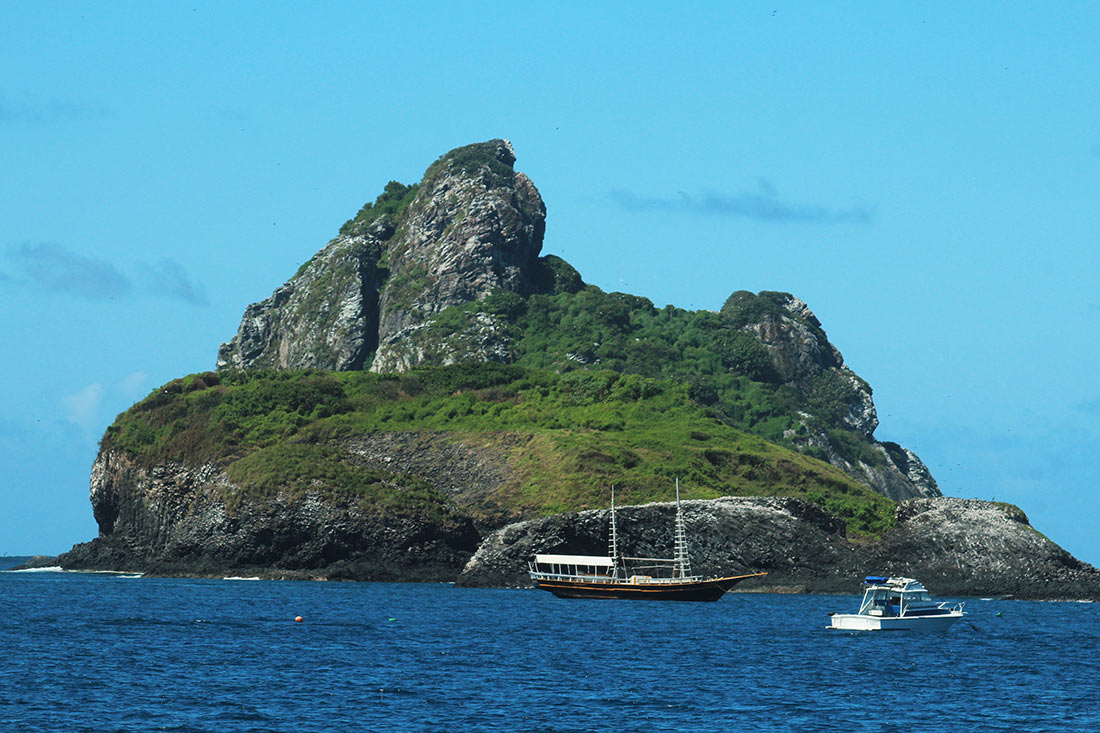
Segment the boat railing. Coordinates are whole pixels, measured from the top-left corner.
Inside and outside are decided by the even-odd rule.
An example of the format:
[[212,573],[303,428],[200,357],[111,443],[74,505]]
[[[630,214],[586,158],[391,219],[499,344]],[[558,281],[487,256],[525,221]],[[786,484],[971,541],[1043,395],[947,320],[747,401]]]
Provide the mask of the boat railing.
[[610,582],[615,579],[610,575],[604,575],[580,573],[568,573],[543,571],[531,568],[530,573],[532,577],[540,580],[563,581],[590,583],[605,583]]
[[536,580],[582,583],[603,584],[615,582],[620,583],[649,585],[660,584],[673,584],[687,582],[694,582],[702,580],[702,576],[672,577],[658,577],[634,574],[624,578],[618,578],[608,575],[582,574],[576,574],[535,570],[530,570],[530,576]]

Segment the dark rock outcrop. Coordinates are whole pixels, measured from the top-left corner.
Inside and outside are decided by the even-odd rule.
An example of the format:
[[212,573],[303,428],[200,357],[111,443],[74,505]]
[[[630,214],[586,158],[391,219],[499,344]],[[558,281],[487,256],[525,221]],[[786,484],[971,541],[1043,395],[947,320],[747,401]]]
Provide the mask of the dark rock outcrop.
[[30,570],[57,567],[58,563],[56,556],[36,555],[32,556],[12,556],[0,557],[0,570]]
[[367,368],[383,372],[402,372],[416,366],[429,356],[435,364],[466,360],[509,361],[508,345],[495,319],[483,317],[465,338],[453,343],[422,343],[418,335],[433,316],[449,307],[479,300],[500,289],[526,294],[549,285],[544,274],[549,265],[540,259],[547,211],[537,190],[527,175],[513,170],[516,155],[509,141],[497,139],[452,150],[429,167],[412,200],[396,217],[382,216],[366,227],[352,227],[328,244],[268,299],[247,307],[236,336],[219,348],[217,368],[312,368],[343,371]]
[[418,364],[417,350],[402,347],[410,331],[448,307],[480,300],[498,289],[529,294],[545,231],[546,208],[535,186],[525,174],[514,172],[515,152],[507,140],[494,140],[453,150],[430,167],[400,229],[388,248],[391,275],[380,296],[379,347],[370,369],[381,372],[404,371]]
[[[440,581],[453,580],[468,586],[528,586],[526,563],[538,551],[604,555],[608,542],[609,511],[597,510],[526,520],[490,530],[507,512],[494,514],[491,506],[474,507],[507,478],[508,463],[491,449],[452,442],[437,434],[395,433],[356,438],[347,445],[349,458],[392,469],[395,477],[412,473],[435,476],[434,486],[464,507],[448,514],[388,514],[315,493],[282,493],[265,499],[233,500],[235,488],[218,465],[190,468],[172,463],[144,469],[123,453],[104,451],[92,470],[91,497],[100,535],[51,561],[68,569],[114,570],[190,576],[249,575],[283,578]],[[1100,599],[1100,571],[1077,560],[1032,528],[1023,512],[1011,505],[949,498],[920,498],[898,503],[895,526],[877,541],[850,541],[842,521],[811,503],[792,498],[727,497],[683,502],[694,570],[704,574],[737,574],[767,570],[768,577],[745,584],[744,590],[851,593],[864,573],[885,573],[919,578],[938,595],[981,595],[1035,599]],[[622,553],[638,557],[671,557],[674,503],[620,507],[618,517]],[[434,470],[443,464],[455,466],[455,471]]]
[[[880,443],[873,435],[879,423],[870,385],[845,365],[842,354],[828,339],[817,317],[803,301],[788,293],[764,292],[755,295],[740,290],[729,297],[721,313],[740,329],[756,336],[767,351],[776,380],[792,387],[803,395],[805,408],[798,413],[800,424],[785,435],[800,451],[822,457],[861,483],[894,500],[942,495],[929,470],[913,452],[894,443]],[[869,458],[854,458],[839,451],[827,434],[827,428],[839,428],[857,433],[875,451]]]
[[361,235],[337,237],[305,264],[297,274],[265,300],[248,306],[236,335],[219,349],[217,368],[273,368],[290,369],[313,368],[338,371],[362,369],[378,344],[378,294],[381,280],[378,263],[384,242],[376,232]]
[[67,569],[110,569],[174,575],[250,574],[271,577],[290,577],[436,581],[453,579],[478,545],[479,535],[470,519],[458,513],[446,517],[383,513],[365,510],[354,503],[310,493],[300,496],[283,493],[266,500],[231,501],[232,487],[226,474],[217,466],[207,465],[194,470],[180,465],[161,465],[149,470],[135,465],[125,454],[101,453],[92,472],[91,497],[100,535],[60,556],[57,562]]
[[[975,500],[924,498],[899,503],[896,526],[877,542],[849,542],[839,521],[813,505],[794,498],[728,498],[683,502],[694,570],[703,574],[738,574],[767,570],[768,577],[745,582],[743,590],[840,593],[854,592],[865,573],[878,573],[916,577],[937,595],[997,596],[1024,599],[1100,599],[1100,570],[1080,562],[1033,529],[1022,512],[1013,506]],[[536,553],[607,554],[609,511],[599,510],[541,518],[509,525],[487,536],[458,579],[460,586],[530,586],[525,563]],[[674,504],[652,504],[619,509],[618,520],[623,555],[644,557],[672,557]]]

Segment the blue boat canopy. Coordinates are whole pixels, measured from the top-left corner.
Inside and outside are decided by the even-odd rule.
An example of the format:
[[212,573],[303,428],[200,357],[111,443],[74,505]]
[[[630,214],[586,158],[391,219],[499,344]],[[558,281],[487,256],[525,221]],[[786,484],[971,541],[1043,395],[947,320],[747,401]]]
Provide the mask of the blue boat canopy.
[[888,581],[888,577],[878,576],[865,576],[865,584],[879,584],[884,583]]

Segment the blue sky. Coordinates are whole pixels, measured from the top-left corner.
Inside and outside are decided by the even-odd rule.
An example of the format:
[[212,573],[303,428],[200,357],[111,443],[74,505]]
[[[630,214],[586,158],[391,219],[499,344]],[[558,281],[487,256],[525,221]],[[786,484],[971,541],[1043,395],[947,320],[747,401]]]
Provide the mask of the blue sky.
[[872,384],[881,422],[876,435],[917,450],[948,495],[1014,501],[1041,531],[1087,562],[1100,565],[1097,447],[1100,434],[1097,321],[1100,316],[1100,54],[1095,37],[1100,7],[1092,3],[1033,4],[603,3],[136,3],[5,3],[0,39],[0,310],[3,350],[0,399],[0,554],[57,553],[96,534],[86,490],[98,438],[117,413],[172,377],[213,368],[218,345],[233,336],[245,306],[269,295],[391,179],[414,183],[434,159],[454,146],[507,137],[548,204],[545,252],[566,257],[590,283],[683,307],[717,309],[734,290],[783,290],[806,300],[851,367]]

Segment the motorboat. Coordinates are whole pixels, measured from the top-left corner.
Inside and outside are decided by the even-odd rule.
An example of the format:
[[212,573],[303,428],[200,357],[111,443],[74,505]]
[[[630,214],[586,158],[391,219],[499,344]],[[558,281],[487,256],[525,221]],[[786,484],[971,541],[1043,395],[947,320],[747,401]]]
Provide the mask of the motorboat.
[[831,625],[826,628],[834,630],[865,631],[920,631],[939,632],[946,631],[958,620],[964,616],[963,603],[935,602],[922,584],[913,579],[901,577],[865,576],[862,602],[858,612],[853,614],[831,613]]

